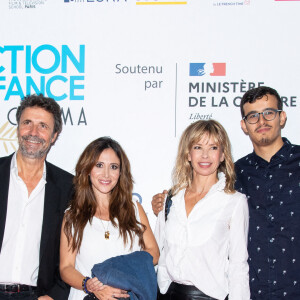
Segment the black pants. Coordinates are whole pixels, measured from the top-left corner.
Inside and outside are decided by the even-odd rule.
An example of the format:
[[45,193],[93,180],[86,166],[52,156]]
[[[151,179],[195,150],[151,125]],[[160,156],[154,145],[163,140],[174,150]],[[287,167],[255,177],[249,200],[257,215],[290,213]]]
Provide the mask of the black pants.
[[159,292],[158,299],[159,300],[216,300],[216,299],[209,296],[200,291],[199,289],[194,286],[184,285],[173,282],[172,282],[166,294],[160,294]]
[[25,300],[37,300],[38,298],[35,292],[36,291],[28,291],[16,293],[11,293],[0,291],[0,300],[12,300],[16,299]]

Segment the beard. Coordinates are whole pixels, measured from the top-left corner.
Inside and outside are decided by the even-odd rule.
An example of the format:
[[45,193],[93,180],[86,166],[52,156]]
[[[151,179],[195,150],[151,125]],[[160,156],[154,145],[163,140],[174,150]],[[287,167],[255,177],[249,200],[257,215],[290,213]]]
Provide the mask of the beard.
[[265,137],[261,139],[260,142],[261,145],[266,145],[270,144],[270,139],[269,138],[265,138]]
[[[271,143],[271,139],[269,137],[265,136],[264,136],[258,141],[260,145],[265,146],[270,144]],[[264,124],[263,126],[259,126],[256,130],[257,131],[262,127],[268,128],[272,128],[272,126],[267,125],[269,124]]]
[[[40,159],[44,157],[49,151],[51,147],[51,143],[50,142],[48,146],[45,140],[36,136],[29,135],[25,135],[19,138],[19,149],[23,156],[34,159]],[[28,141],[40,143],[41,147],[38,149],[31,149],[30,147],[26,146],[26,141]]]

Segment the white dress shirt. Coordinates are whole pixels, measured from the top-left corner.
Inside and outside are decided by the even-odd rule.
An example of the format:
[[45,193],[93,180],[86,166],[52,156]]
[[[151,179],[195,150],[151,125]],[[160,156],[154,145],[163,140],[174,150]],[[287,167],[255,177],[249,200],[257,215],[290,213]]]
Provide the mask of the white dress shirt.
[[185,190],[181,190],[172,199],[172,205],[166,223],[164,210],[159,213],[155,230],[155,234],[161,253],[158,265],[158,284],[162,294],[166,293],[172,281],[182,284],[193,285],[206,294],[217,299],[223,299],[229,294],[229,300],[250,300],[248,265],[247,241],[249,217],[247,200],[244,194],[237,192],[233,194],[224,193],[225,181],[224,173],[219,173],[219,180],[210,190],[205,197],[198,202],[187,217],[184,198]]
[[43,217],[44,207],[44,202],[46,178],[46,166],[44,162],[43,176],[29,197],[27,188],[24,182],[18,175],[18,169],[17,165],[16,154],[14,154],[11,163],[8,199],[6,221],[2,247],[0,255],[0,283],[13,284],[17,283],[37,286],[37,281],[39,266],[39,255]]

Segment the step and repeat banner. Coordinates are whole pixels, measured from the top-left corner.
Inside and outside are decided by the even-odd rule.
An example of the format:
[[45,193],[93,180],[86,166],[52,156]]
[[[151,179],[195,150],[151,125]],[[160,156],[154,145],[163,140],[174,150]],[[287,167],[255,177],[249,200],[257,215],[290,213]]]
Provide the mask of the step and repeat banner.
[[155,221],[150,204],[152,195],[170,187],[172,170],[181,132],[192,122],[199,120],[216,119],[224,125],[231,139],[235,161],[253,150],[250,141],[241,130],[239,105],[242,94],[250,88],[266,85],[277,89],[283,99],[288,118],[283,134],[293,143],[300,144],[300,52],[299,19],[300,1],[252,0],[189,0],[183,1],[137,0],[1,0],[0,8],[0,156],[8,155],[18,148],[16,132],[16,108],[24,94],[42,93],[57,100],[61,107],[64,126],[61,136],[48,155],[49,161],[72,173],[79,156],[88,143],[101,136],[110,136],[120,142],[130,159],[135,182],[134,197],[142,203],[153,225]]

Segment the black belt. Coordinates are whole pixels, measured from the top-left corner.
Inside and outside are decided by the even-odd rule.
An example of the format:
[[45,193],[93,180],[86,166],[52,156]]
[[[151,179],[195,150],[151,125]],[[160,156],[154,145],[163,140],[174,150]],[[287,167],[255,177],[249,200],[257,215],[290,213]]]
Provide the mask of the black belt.
[[36,290],[38,288],[34,286],[32,286],[21,284],[14,284],[12,285],[0,284],[0,291],[14,293]]
[[[181,299],[179,300],[185,299],[194,300],[198,299],[217,300],[205,294],[193,285],[185,285],[174,282],[172,282],[166,294],[161,294],[159,293],[158,299],[160,300],[171,299],[176,300]],[[227,297],[224,299],[226,300],[229,298]]]

